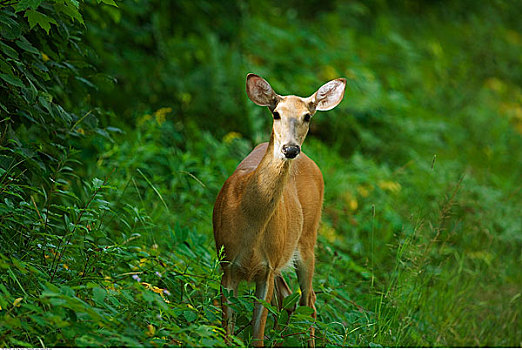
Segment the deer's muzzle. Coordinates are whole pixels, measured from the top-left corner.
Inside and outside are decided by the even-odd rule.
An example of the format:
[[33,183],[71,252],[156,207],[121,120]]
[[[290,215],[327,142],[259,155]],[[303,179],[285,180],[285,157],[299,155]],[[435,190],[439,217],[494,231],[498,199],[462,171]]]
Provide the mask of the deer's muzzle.
[[293,159],[299,155],[300,151],[300,147],[297,145],[283,145],[282,150],[282,151],[284,155],[287,159]]

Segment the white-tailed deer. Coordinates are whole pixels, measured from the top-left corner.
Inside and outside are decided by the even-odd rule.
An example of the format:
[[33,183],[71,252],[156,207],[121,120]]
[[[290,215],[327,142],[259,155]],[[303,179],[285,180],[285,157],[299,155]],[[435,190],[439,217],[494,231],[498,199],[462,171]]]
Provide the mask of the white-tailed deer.
[[[218,195],[213,212],[213,226],[217,252],[224,248],[222,287],[237,296],[237,288],[240,280],[254,281],[256,285],[256,297],[270,303],[274,296],[279,304],[292,292],[281,275],[281,270],[291,265],[295,266],[301,291],[300,305],[305,305],[315,309],[312,317],[316,318],[315,295],[312,286],[315,259],[314,250],[321,213],[324,187],[322,173],[316,164],[301,151],[301,146],[307,134],[311,117],[318,111],[330,110],[340,103],[344,95],[346,79],[333,80],[323,85],[311,97],[281,96],[275,93],[267,81],[254,74],[248,74],[246,82],[247,96],[258,105],[268,107],[273,117],[273,126],[270,141],[257,146],[239,165],[233,174],[227,179]],[[267,309],[260,303],[256,302],[253,315],[253,346],[263,346]],[[233,311],[228,304],[226,297],[222,292],[223,325],[228,335],[234,331]],[[314,346],[314,330],[312,327],[308,346]]]

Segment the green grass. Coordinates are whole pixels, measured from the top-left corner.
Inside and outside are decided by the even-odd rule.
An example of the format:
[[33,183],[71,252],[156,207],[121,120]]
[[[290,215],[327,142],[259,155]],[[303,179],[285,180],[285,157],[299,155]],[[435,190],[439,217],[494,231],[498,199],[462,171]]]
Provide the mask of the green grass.
[[[174,146],[162,147],[162,138],[172,133],[172,123],[151,121],[135,132],[135,136],[113,145],[90,172],[98,172],[101,167],[113,170],[106,181],[96,180],[84,202],[70,209],[70,235],[63,236],[70,244],[66,250],[63,243],[50,251],[57,255],[40,257],[37,247],[45,236],[34,236],[34,241],[25,242],[28,254],[2,255],[3,283],[1,304],[4,320],[2,338],[5,345],[115,346],[119,345],[222,346],[218,303],[219,271],[212,237],[210,215],[215,195],[225,177],[236,166],[238,150],[248,151],[249,143],[237,138],[228,144],[219,142],[207,133],[199,134],[196,141],[187,140],[181,153]],[[520,337],[518,300],[519,296],[518,248],[512,245],[516,232],[493,236],[488,225],[505,224],[509,230],[509,216],[516,216],[517,197],[504,200],[501,207],[495,190],[479,185],[467,172],[457,176],[452,164],[426,159],[395,169],[355,155],[347,161],[330,152],[329,146],[310,138],[304,149],[322,167],[326,184],[325,206],[317,249],[318,260],[314,282],[318,297],[317,346],[487,346],[509,346]],[[302,346],[306,344],[305,332],[310,320],[305,313],[292,316],[288,327],[270,332],[269,344],[281,343],[286,346]],[[238,345],[249,345],[249,321],[252,306],[251,289],[245,288],[239,301]],[[24,237],[13,237],[9,244],[19,248]],[[143,285],[132,279],[133,274],[150,285]],[[285,323],[286,313],[272,315]],[[292,285],[296,288],[295,277],[289,274]],[[170,295],[153,292],[166,289]],[[484,226],[484,217],[493,220]],[[19,304],[13,305],[16,298],[23,298]]]

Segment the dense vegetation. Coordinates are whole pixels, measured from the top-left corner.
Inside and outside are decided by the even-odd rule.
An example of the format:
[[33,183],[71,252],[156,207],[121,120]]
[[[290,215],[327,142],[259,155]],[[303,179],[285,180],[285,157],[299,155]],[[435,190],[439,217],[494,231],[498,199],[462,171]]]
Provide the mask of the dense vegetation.
[[[348,91],[342,104],[332,111],[315,117],[303,150],[323,169],[326,189],[323,216],[316,252],[317,346],[521,346],[522,179],[522,7],[520,2],[425,1],[421,2],[347,1],[242,1],[213,1],[1,0],[0,17],[0,347],[225,346],[220,325],[219,296],[220,271],[212,237],[211,216],[213,202],[223,182],[252,147],[268,138],[271,120],[268,112],[248,101],[244,89],[245,74],[251,71],[266,77],[278,93],[308,96],[327,80],[342,76],[348,78]],[[308,308],[299,308],[289,318],[286,311],[270,310],[267,345],[304,346],[311,320]],[[233,345],[249,346],[253,290],[245,284],[234,305],[239,313]],[[285,302],[294,304],[298,295],[294,274],[286,275],[296,293]]]

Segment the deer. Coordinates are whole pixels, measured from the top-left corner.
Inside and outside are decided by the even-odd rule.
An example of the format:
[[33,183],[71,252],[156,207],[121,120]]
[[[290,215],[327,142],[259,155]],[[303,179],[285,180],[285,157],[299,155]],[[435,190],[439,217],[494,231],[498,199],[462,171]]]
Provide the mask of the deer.
[[[299,304],[313,308],[312,318],[316,319],[317,313],[315,306],[316,297],[312,285],[315,263],[315,247],[323,203],[324,185],[322,173],[316,163],[302,152],[301,148],[309,130],[311,119],[317,111],[331,110],[339,104],[345,95],[346,79],[340,78],[325,83],[314,94],[305,98],[292,95],[284,96],[278,95],[266,80],[250,72],[246,78],[246,92],[249,99],[257,105],[268,107],[273,119],[273,125],[270,140],[257,146],[242,160],[233,173],[225,182],[217,196],[212,215],[214,237],[217,251],[222,253],[221,268],[223,273],[221,281],[221,297],[222,323],[226,339],[234,332],[235,321],[232,309],[226,295],[237,296],[239,281],[255,282],[255,301],[252,322],[252,346],[264,347],[264,333],[268,311],[259,300],[263,300],[270,304],[276,301],[281,309],[283,299],[292,293],[281,272],[294,265],[301,293]],[[314,330],[311,326],[308,346],[315,347]]]

